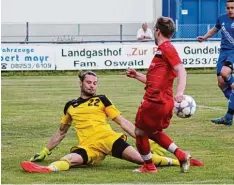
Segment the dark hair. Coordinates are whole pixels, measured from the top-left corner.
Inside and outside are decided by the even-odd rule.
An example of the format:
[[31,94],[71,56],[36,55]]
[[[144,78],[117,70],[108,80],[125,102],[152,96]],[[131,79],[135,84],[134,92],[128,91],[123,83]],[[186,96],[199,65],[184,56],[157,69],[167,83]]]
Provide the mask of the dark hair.
[[234,0],[227,0],[227,3],[232,2],[234,2]]
[[162,16],[158,18],[156,24],[155,28],[156,28],[157,31],[159,29],[163,36],[169,38],[174,34],[175,28],[174,21],[169,17],[164,17]]
[[83,79],[84,80],[86,75],[90,75],[94,76],[98,77],[97,76],[94,72],[90,71],[86,71],[88,72],[80,72],[78,75],[78,76],[81,82],[82,81],[83,83]]

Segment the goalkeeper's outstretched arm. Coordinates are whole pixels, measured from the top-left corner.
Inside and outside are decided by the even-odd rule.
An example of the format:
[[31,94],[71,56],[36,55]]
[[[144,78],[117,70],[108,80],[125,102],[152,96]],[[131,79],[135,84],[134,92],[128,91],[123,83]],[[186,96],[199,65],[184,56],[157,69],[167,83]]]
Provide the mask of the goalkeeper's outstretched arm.
[[46,148],[50,151],[54,149],[65,137],[67,132],[71,125],[69,124],[61,124],[59,129],[58,130],[55,134],[55,135],[51,137],[51,138],[46,146]]
[[136,138],[135,131],[135,125],[133,124],[122,116],[123,115],[119,115],[112,120],[114,121],[121,126],[121,128],[134,138]]
[[51,154],[51,152],[65,137],[67,132],[71,125],[69,124],[61,124],[59,129],[56,132],[54,136],[52,136],[45,148],[39,153],[35,154],[30,160],[31,161],[40,161],[44,160],[47,156]]
[[[122,116],[123,115],[118,115],[117,117],[112,120],[114,121],[121,126],[121,128],[134,138],[136,138],[135,131],[135,125],[133,124]],[[150,144],[151,152],[154,154],[161,155],[159,156],[164,156],[166,152],[167,151],[155,142],[151,140],[149,140]]]

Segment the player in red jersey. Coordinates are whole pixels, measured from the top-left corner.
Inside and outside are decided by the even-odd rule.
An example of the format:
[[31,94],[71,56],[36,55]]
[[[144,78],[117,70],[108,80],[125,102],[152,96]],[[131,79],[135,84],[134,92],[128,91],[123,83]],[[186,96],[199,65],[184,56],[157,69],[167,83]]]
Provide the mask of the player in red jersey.
[[[136,117],[136,126],[135,130],[136,138],[136,146],[144,161],[144,165],[133,171],[140,172],[149,172],[153,173],[158,171],[152,161],[152,156],[148,139],[149,138],[153,140],[176,156],[180,162],[182,172],[188,172],[190,165],[190,154],[178,148],[171,138],[162,131],[169,126],[171,118],[173,114],[174,101],[179,102],[183,101],[183,96],[186,84],[186,72],[176,50],[170,41],[175,29],[174,23],[172,19],[168,17],[159,17],[155,25],[154,30],[155,44],[159,46],[146,74],[146,75],[137,72],[133,69],[128,69],[126,73],[128,77],[134,78],[146,84],[142,103],[139,107]],[[177,87],[175,96],[173,99],[173,82],[176,77],[178,77]]]

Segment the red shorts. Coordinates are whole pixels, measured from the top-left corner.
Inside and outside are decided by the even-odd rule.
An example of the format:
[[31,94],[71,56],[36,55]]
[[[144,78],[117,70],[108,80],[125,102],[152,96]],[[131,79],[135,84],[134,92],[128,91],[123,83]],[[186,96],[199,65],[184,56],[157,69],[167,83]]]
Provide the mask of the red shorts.
[[172,118],[173,114],[174,101],[173,99],[169,99],[165,104],[161,104],[153,102],[150,102],[146,100],[143,101],[139,107],[138,110],[136,117],[136,127],[144,131],[149,135],[157,131],[161,131],[169,126],[171,118]]

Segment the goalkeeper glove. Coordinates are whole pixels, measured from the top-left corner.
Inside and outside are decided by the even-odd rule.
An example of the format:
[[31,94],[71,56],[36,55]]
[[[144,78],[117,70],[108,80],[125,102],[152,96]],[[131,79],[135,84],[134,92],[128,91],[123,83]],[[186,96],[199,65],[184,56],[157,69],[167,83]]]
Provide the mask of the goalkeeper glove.
[[41,152],[34,155],[30,160],[30,161],[35,162],[39,162],[44,160],[46,156],[50,155],[52,153],[45,147]]
[[155,142],[151,140],[149,140],[151,151],[152,154],[156,154],[160,156],[164,156],[167,150],[163,148],[158,144]]

